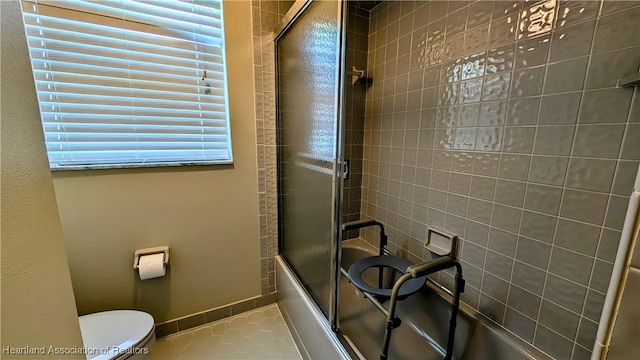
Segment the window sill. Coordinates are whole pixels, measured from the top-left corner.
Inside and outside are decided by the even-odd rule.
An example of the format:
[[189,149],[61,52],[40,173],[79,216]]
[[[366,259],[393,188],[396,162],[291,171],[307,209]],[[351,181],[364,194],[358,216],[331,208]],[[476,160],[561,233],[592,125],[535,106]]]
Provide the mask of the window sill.
[[94,165],[76,165],[51,168],[51,172],[77,171],[80,170],[94,170],[117,169],[127,169],[150,168],[154,168],[169,167],[173,168],[178,167],[204,166],[221,165],[233,165],[233,160],[228,161],[211,161],[189,162],[163,163],[153,163],[131,164],[116,164]]

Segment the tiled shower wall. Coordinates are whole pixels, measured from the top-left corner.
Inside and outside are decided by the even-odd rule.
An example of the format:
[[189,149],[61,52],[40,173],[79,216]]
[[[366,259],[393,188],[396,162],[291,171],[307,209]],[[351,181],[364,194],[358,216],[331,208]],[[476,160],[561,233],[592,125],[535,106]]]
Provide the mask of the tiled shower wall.
[[276,138],[276,100],[274,44],[273,46],[274,31],[294,1],[270,1],[252,0],[252,27],[254,66],[256,118],[256,129],[260,231],[261,289],[261,295],[267,295],[275,292],[275,257],[278,251],[277,187]]
[[[367,84],[365,79],[358,80],[353,84],[353,74],[347,74],[345,81],[345,108],[344,157],[350,163],[349,176],[344,182],[343,204],[342,208],[343,214],[343,222],[355,221],[360,219],[362,180],[362,168],[364,135],[365,107]],[[369,11],[361,8],[354,3],[350,3],[348,7],[347,35],[345,61],[347,71],[353,71],[354,65],[357,70],[367,70],[367,64],[369,19]],[[355,230],[343,234],[343,239],[358,237],[359,232]]]
[[[467,284],[463,300],[512,332],[556,358],[586,359],[590,355],[620,235],[632,182],[640,160],[640,95],[637,88],[616,88],[616,79],[637,72],[640,64],[640,2],[636,1],[408,1],[384,2],[371,11],[368,51],[368,70],[375,83],[367,90],[362,200],[362,217],[377,218],[389,227],[390,249],[417,262],[428,257],[423,247],[429,225],[458,235],[461,240],[461,259]],[[453,277],[444,271],[438,281],[451,286]],[[375,233],[364,230],[362,234],[368,241],[377,241]]]

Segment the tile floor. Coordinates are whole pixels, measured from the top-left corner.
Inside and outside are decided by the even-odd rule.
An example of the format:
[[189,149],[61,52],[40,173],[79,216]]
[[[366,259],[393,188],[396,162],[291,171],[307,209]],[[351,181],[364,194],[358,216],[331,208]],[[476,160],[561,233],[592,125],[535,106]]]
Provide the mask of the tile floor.
[[151,359],[242,359],[301,359],[299,352],[286,325],[277,305],[273,304],[215,322],[177,334],[168,336],[158,340],[151,354]]

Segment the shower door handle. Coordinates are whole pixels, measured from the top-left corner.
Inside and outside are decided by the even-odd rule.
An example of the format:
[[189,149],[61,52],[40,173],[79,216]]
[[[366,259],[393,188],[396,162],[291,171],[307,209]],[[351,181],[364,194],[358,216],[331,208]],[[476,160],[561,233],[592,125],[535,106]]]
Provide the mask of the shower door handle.
[[342,176],[343,180],[345,180],[349,179],[350,171],[350,162],[348,159],[344,159],[342,163]]

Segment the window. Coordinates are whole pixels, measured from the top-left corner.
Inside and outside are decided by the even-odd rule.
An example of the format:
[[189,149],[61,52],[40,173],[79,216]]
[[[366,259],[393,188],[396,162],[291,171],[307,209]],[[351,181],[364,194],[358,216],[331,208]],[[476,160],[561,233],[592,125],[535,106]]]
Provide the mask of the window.
[[223,163],[232,163],[232,156],[228,112],[224,43],[223,12],[221,0],[173,0],[151,1],[117,0],[95,1],[71,0],[22,0],[23,14],[51,169],[59,169]]

